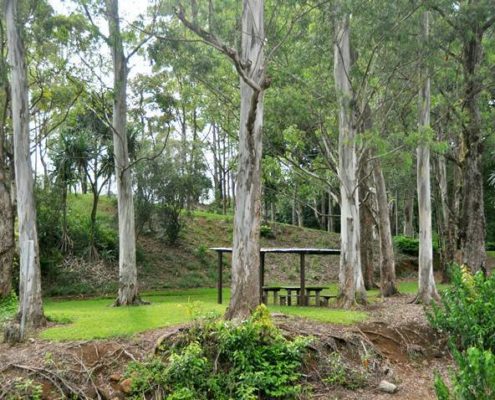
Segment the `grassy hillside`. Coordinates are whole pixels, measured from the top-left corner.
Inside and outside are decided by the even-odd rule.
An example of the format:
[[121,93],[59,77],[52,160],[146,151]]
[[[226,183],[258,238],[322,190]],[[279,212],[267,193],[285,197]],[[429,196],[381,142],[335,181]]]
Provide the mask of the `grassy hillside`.
[[[141,235],[138,239],[137,261],[140,287],[146,289],[215,287],[217,277],[217,254],[208,248],[221,246],[230,247],[232,242],[232,216],[227,216],[198,211],[184,217],[184,225],[177,245],[170,246],[160,229]],[[43,286],[46,294],[53,295],[69,295],[112,292],[116,289],[118,280],[118,266],[113,254],[105,260],[90,262],[81,257],[70,257],[45,269]],[[339,236],[321,231],[296,227],[283,224],[271,224],[271,238],[262,238],[262,247],[339,247]],[[272,254],[266,256],[266,280],[268,284],[284,283],[297,284],[299,260],[298,255],[286,255]],[[307,260],[307,278],[309,282],[331,282],[337,278],[338,256],[309,256]],[[79,195],[70,197],[69,210],[69,223],[86,226],[91,210],[91,196]],[[116,231],[117,227],[115,199],[103,197],[99,201],[98,222],[104,232]],[[228,285],[230,274],[230,255],[225,255],[224,282]]]
[[[164,234],[157,228],[152,232],[141,235],[138,239],[137,259],[140,289],[145,290],[172,288],[186,288],[215,287],[217,279],[217,255],[209,247],[230,247],[232,242],[232,216],[227,216],[198,211],[184,217],[184,226],[177,244],[172,246],[168,244]],[[43,287],[45,294],[61,296],[70,295],[115,293],[118,284],[116,199],[101,196],[97,215],[101,240],[106,243],[101,252],[102,260],[89,262],[83,255],[60,258],[43,263]],[[271,224],[271,237],[262,237],[262,247],[339,247],[339,234],[281,224]],[[297,284],[299,277],[299,257],[295,255],[270,254],[266,255],[266,284]],[[338,256],[309,256],[306,260],[306,275],[308,283],[328,285],[337,281],[339,260]],[[79,232],[79,236],[87,229],[91,208],[92,200],[90,195],[72,195],[69,204],[69,224],[74,232]],[[397,263],[398,276],[414,278],[417,265],[416,257],[398,254]],[[224,285],[228,287],[230,275],[230,255],[224,255]],[[489,267],[493,262],[493,254],[489,254]],[[76,243],[78,235],[74,234],[73,238]]]

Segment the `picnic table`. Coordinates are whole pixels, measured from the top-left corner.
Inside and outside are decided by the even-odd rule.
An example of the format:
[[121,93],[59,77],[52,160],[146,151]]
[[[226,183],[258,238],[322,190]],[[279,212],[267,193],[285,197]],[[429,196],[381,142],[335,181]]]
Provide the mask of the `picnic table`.
[[[265,265],[265,257],[268,253],[291,254],[299,254],[300,258],[300,283],[299,288],[300,292],[305,294],[302,304],[307,305],[305,300],[307,295],[305,278],[306,274],[306,268],[305,259],[306,255],[340,255],[340,249],[318,248],[260,248],[260,258],[259,291],[260,301],[263,301],[265,293],[263,290],[264,286]],[[223,253],[232,253],[232,248],[222,247],[215,247],[210,249],[217,252],[218,256],[218,283],[217,287],[218,293],[218,303],[222,304],[223,272]],[[315,296],[320,294],[321,291],[315,291]]]
[[279,293],[282,288],[283,287],[277,286],[271,286],[269,287],[263,286],[263,300],[262,302],[266,304],[268,303],[269,293],[272,292],[273,294],[273,303],[276,305],[278,302],[279,297]]
[[[287,292],[287,304],[289,307],[292,303],[292,292],[296,292],[297,304],[306,306],[309,305],[309,300],[311,297],[315,297],[315,305],[318,306],[320,305],[320,293],[324,290],[329,288],[325,286],[306,286],[304,291],[302,291],[300,286],[282,286],[282,289],[285,289]],[[302,293],[304,293],[304,297],[300,297]],[[310,294],[314,292],[314,295]]]

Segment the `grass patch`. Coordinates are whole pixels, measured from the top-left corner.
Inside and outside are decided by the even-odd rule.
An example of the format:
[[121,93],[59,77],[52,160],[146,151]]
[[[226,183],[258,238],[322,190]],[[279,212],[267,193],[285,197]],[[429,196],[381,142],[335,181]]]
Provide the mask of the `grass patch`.
[[[216,304],[216,289],[203,289],[172,290],[143,293],[143,297],[153,303],[147,306],[115,308],[111,306],[114,298],[99,298],[87,300],[62,300],[47,299],[44,304],[45,312],[50,319],[66,323],[72,320],[71,324],[48,328],[41,332],[40,336],[45,339],[52,340],[84,340],[97,338],[118,337],[124,337],[148,330],[187,322],[200,315],[205,315],[209,313],[223,313],[229,300],[229,290],[224,289],[224,305]],[[358,311],[347,311],[323,308],[305,307],[284,307],[269,305],[270,311],[284,313],[330,323],[343,324],[350,324],[366,319],[366,313]]]
[[218,305],[215,301],[215,292],[212,288],[186,291],[172,291],[165,293],[158,293],[144,297],[153,303],[149,305],[137,307],[111,307],[114,299],[104,298],[85,300],[73,300],[65,301],[49,300],[45,301],[45,311],[48,317],[54,320],[63,321],[72,320],[73,324],[52,327],[44,330],[40,336],[45,339],[54,340],[81,340],[112,337],[124,337],[148,330],[188,322],[198,314],[205,314],[211,312],[223,313],[226,305]]
[[[45,339],[54,340],[83,340],[99,338],[132,336],[137,333],[152,329],[174,325],[191,321],[195,317],[212,313],[223,314],[228,303],[230,291],[225,288],[223,295],[224,305],[217,304],[217,294],[216,289],[198,288],[200,289],[178,290],[174,289],[141,293],[143,298],[149,300],[153,304],[147,306],[115,308],[111,306],[115,299],[109,297],[84,300],[63,300],[47,299],[44,304],[45,312],[51,320],[66,324],[49,328],[41,332],[40,336]],[[272,296],[268,307],[271,312],[277,312],[297,316],[328,323],[347,325],[363,321],[367,318],[367,313],[362,311],[344,310],[328,308],[285,306],[275,306],[271,304]],[[417,282],[400,282],[399,287],[400,292],[411,294],[417,291]],[[378,290],[368,291],[368,299],[373,302],[380,295]],[[337,284],[333,284],[323,293],[337,294]],[[447,285],[437,285],[439,290],[445,289]]]

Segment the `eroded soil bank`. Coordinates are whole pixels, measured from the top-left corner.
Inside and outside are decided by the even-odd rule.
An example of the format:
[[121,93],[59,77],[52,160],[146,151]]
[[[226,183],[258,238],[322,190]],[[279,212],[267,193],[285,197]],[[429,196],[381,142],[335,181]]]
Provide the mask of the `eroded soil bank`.
[[[305,384],[309,389],[303,398],[308,399],[389,399],[393,397],[400,399],[435,399],[433,384],[434,370],[447,377],[449,368],[453,365],[446,346],[446,338],[435,334],[428,325],[422,305],[410,304],[413,296],[400,296],[365,306],[371,317],[365,323],[348,326],[333,325],[277,314],[273,315],[276,322],[286,337],[301,335],[314,337],[304,369]],[[144,360],[154,354],[157,342],[165,338],[170,342],[188,326],[187,325],[149,331],[130,338],[69,342],[49,342],[34,338],[25,343],[11,347],[0,343],[0,399],[6,398],[14,391],[17,377],[24,377],[42,385],[42,399],[57,399],[74,394],[83,399],[124,399],[130,382],[122,376],[128,362],[135,360]],[[397,386],[395,394],[384,393],[379,388],[379,384],[383,379]],[[347,376],[334,383],[335,368]],[[321,362],[332,358],[335,363]]]

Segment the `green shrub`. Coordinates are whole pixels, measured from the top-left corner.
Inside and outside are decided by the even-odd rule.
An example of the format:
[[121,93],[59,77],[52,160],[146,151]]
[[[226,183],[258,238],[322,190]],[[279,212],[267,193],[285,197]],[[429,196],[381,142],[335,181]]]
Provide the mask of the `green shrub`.
[[155,358],[144,364],[132,363],[125,374],[132,379],[132,394],[134,399],[143,398],[146,394],[160,392],[165,399],[224,400],[235,398],[241,400],[274,399],[288,399],[295,398],[301,390],[301,365],[309,342],[308,338],[297,338],[292,341],[286,340],[272,323],[267,308],[261,305],[250,319],[237,325],[217,320],[205,320],[192,328],[172,346],[165,347],[164,358]]
[[41,400],[43,397],[43,386],[29,378],[23,378],[19,377],[15,379],[13,385],[10,389],[6,400],[30,399],[31,400]]
[[485,246],[485,250],[488,251],[495,251],[495,242],[486,242]]
[[200,262],[203,266],[207,266],[208,264],[208,255],[209,251],[207,246],[202,244],[198,246],[198,247],[196,250],[196,255]]
[[260,228],[260,236],[266,238],[270,239],[274,239],[275,237],[275,235],[270,225],[261,225]]
[[460,350],[464,350],[472,346],[495,351],[495,274],[487,278],[480,272],[473,276],[465,268],[453,267],[452,272],[452,285],[442,293],[441,306],[434,305],[427,315],[430,322],[434,328],[448,333],[454,342],[453,344]]
[[18,298],[13,290],[10,295],[4,298],[0,299],[0,327],[6,321],[14,316],[17,310],[18,306]]
[[[403,235],[393,236],[393,243],[395,248],[401,253],[413,256],[418,256],[419,252],[419,239]],[[432,244],[434,253],[438,251],[438,241],[434,240]]]
[[346,366],[339,353],[335,352],[330,354],[327,360],[329,370],[327,376],[322,380],[331,386],[341,386],[348,389],[353,390],[363,387],[366,383],[367,377],[365,372],[352,368]]
[[181,231],[183,226],[182,209],[166,205],[162,205],[159,209],[158,213],[159,215],[159,222],[164,231],[169,244],[173,245],[177,243]]
[[400,235],[393,238],[394,247],[400,252],[404,254],[412,255],[417,256],[419,251],[419,240],[415,238]]
[[435,388],[438,400],[490,400],[495,398],[495,355],[489,350],[481,350],[475,347],[469,347],[466,352],[462,353],[454,350],[454,358],[458,366],[458,370],[452,377],[452,390],[450,391],[447,386],[438,375],[435,378]]

